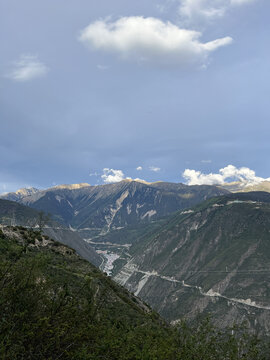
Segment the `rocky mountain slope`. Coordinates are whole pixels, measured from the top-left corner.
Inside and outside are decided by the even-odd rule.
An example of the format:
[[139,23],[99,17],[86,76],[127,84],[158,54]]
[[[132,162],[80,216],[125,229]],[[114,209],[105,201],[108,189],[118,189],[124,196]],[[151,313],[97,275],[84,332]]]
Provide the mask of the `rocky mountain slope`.
[[[95,251],[90,244],[86,243],[77,233],[51,219],[46,219],[45,221],[46,215],[44,218],[42,232],[47,235],[64,244],[69,246],[74,249],[84,258],[97,266],[101,265],[102,259]],[[40,215],[39,211],[12,201],[0,199],[0,224],[7,225],[21,225],[30,228],[38,228]]]
[[246,320],[250,329],[270,334],[270,194],[262,192],[247,193],[233,194],[211,199],[190,210],[179,212],[168,219],[167,223],[152,233],[143,237],[130,250],[131,257],[115,276],[115,280],[144,300],[171,322],[175,323],[180,319],[184,318],[192,319],[199,313],[211,313],[216,324],[222,327]]
[[0,198],[13,201],[18,201],[18,202],[24,198],[24,197],[32,195],[36,193],[40,192],[40,190],[36,188],[32,187],[28,188],[23,188],[19,189],[15,192],[12,192],[1,195]]
[[[140,181],[125,180],[118,183],[96,186],[85,184],[62,185],[38,192],[34,191],[29,196],[26,190],[20,190],[20,194],[26,195],[18,197],[15,193],[7,194],[1,198],[14,199],[15,194],[18,202],[38,210],[42,210],[53,215],[55,220],[77,233],[99,252],[103,258],[102,269],[110,274],[112,259],[121,258],[126,259],[129,255],[129,248],[134,242],[138,241],[143,234],[148,231],[149,225],[156,224],[150,227],[150,232],[154,226],[160,227],[159,219],[181,209],[185,209],[211,197],[228,193],[228,191],[214,186],[189,186],[182,184],[160,182],[154,183],[148,183]],[[50,235],[56,237],[55,233]]]
[[[228,193],[228,191],[212,186],[188,186],[183,184],[165,183],[161,182],[155,183],[146,183],[137,181],[125,180],[118,183],[98,186],[91,186],[87,184],[69,185],[58,186],[50,189],[33,193],[16,199],[21,203],[29,206],[52,214],[56,220],[81,232],[86,236],[90,237],[106,234],[113,230],[132,225],[146,223],[167,215],[178,210],[193,206],[208,198]],[[9,199],[15,195],[13,193],[2,196],[3,199]]]

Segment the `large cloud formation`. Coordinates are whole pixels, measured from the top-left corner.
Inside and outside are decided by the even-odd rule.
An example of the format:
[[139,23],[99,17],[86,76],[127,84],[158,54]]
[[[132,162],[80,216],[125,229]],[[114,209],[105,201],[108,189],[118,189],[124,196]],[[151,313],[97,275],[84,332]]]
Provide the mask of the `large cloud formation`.
[[101,177],[105,184],[106,183],[113,183],[118,182],[124,180],[125,177],[123,172],[122,170],[118,170],[106,168],[103,169],[103,174]]
[[237,168],[233,165],[229,165],[221,169],[220,169],[218,173],[213,173],[205,174],[199,171],[188,169],[184,170],[183,176],[187,181],[188,185],[222,185],[230,181],[239,181],[246,185],[254,185],[259,183],[263,181],[270,181],[270,178],[265,179],[260,177],[257,177],[255,171],[252,170],[246,167]]
[[49,69],[46,65],[39,60],[37,56],[33,55],[21,55],[18,61],[14,62],[14,67],[12,71],[7,75],[7,77],[15,81],[20,82],[24,82],[28,81],[45,76],[48,73]]
[[92,49],[119,55],[122,59],[134,61],[142,63],[154,63],[162,65],[176,65],[182,67],[186,67],[193,66],[198,67],[207,65],[209,56],[214,51],[232,42],[232,37],[225,37],[204,43],[200,41],[202,33],[197,31],[182,29],[170,22],[164,22],[159,19],[151,17],[146,18],[137,16],[131,17],[123,17],[114,22],[110,22],[106,20],[95,21],[81,31],[79,40]]

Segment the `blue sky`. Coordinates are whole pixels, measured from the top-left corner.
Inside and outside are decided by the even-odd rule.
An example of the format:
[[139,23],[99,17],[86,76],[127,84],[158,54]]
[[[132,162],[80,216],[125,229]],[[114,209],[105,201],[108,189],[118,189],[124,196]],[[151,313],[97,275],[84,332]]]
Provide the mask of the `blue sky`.
[[0,68],[0,192],[11,191],[23,186],[49,187],[57,184],[86,182],[94,184],[120,180],[125,177],[179,182],[183,181],[194,182],[197,178],[183,177],[184,170],[188,169],[207,174],[220,174],[219,170],[231,165],[236,166],[233,175],[240,176],[239,168],[245,167],[254,171],[261,179],[270,177],[269,148],[270,39],[269,0],[171,0],[165,1],[89,0],[0,0],[0,41],[1,45]]

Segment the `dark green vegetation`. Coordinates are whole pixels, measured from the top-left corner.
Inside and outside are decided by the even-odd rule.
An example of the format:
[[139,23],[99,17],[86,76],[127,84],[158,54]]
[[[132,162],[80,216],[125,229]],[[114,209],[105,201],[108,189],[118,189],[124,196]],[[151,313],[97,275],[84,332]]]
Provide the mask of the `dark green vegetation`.
[[42,235],[22,227],[5,227],[0,232],[0,359],[82,359],[113,359],[118,360],[149,359],[222,360],[268,360],[267,345],[239,330],[219,332],[206,320],[191,327],[184,323],[177,329],[168,326],[143,303],[87,262],[77,256],[73,250]]
[[230,326],[235,322],[246,320],[249,330],[263,334],[270,334],[270,200],[270,194],[261,192],[234,194],[208,200],[187,212],[179,212],[168,219],[161,228],[145,235],[129,250],[132,256],[115,277],[117,281],[139,296],[169,321],[176,321],[183,318],[192,319],[196,317],[197,313],[211,313],[215,322],[219,327]]
[[39,215],[38,216],[38,211],[37,211],[26,206],[24,206],[12,201],[4,200],[0,199],[0,223],[3,224],[8,225],[12,225],[12,222],[16,222],[17,225],[33,226],[37,224]]

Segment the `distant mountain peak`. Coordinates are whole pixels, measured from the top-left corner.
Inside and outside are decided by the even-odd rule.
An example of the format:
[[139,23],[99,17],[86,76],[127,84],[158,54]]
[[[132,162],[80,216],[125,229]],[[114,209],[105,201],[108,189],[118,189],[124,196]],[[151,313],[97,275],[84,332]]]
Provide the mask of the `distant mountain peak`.
[[15,192],[5,193],[0,195],[0,198],[9,200],[14,201],[20,201],[24,198],[28,196],[30,196],[40,192],[41,190],[38,189],[33,187],[28,187],[26,188],[21,188],[19,189]]
[[25,188],[21,188],[19,189],[14,193],[20,196],[26,196],[31,195],[40,191],[39,189],[32,187],[29,187]]
[[66,189],[71,190],[78,189],[86,187],[90,187],[91,185],[87,183],[80,183],[78,184],[65,184],[54,186],[53,189]]
[[224,185],[218,185],[218,187],[225,189],[226,189],[231,192],[242,192],[259,191],[263,191],[270,192],[270,181],[264,180],[266,181],[254,182],[256,183],[248,182],[238,181],[227,183],[222,184]]
[[142,179],[136,178],[137,179],[127,178],[122,181],[127,182],[136,182],[145,184],[149,185],[147,184],[153,184],[150,182],[148,182]]

